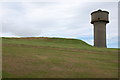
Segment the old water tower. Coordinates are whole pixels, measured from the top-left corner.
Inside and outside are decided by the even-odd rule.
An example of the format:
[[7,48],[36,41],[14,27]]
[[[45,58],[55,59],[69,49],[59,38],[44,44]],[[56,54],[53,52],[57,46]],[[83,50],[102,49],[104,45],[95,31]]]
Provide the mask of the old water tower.
[[108,16],[109,12],[100,10],[96,11],[95,11],[91,13],[91,24],[95,25],[94,26],[94,46],[99,47],[107,47],[106,44],[106,24],[110,22],[109,21]]

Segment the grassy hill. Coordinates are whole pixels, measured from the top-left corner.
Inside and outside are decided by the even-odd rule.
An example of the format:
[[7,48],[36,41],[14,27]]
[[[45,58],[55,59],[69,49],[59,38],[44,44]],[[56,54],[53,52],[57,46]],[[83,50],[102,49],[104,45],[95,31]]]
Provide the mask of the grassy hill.
[[32,38],[3,38],[2,41],[3,46],[2,47],[3,68],[3,74],[2,72],[3,78],[114,78],[118,77],[118,49],[114,49],[102,48],[93,47],[83,41],[75,39],[56,38],[38,37],[34,38],[30,37]]

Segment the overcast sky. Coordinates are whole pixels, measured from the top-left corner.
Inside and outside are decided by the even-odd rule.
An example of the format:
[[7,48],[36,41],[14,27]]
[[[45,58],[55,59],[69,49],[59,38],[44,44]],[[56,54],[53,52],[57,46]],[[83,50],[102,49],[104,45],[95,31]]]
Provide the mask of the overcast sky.
[[105,10],[109,12],[110,23],[107,24],[107,46],[110,48],[114,48],[118,47],[118,2],[83,2],[79,1],[75,2],[66,1],[68,2],[53,0],[55,1],[43,2],[45,1],[39,2],[1,2],[0,5],[0,18],[1,18],[0,22],[1,22],[0,26],[2,26],[2,31],[0,31],[1,36],[4,37],[57,37],[72,38],[84,40],[86,42],[92,45],[93,45],[93,25],[90,23],[91,19],[91,12],[95,11],[99,9]]

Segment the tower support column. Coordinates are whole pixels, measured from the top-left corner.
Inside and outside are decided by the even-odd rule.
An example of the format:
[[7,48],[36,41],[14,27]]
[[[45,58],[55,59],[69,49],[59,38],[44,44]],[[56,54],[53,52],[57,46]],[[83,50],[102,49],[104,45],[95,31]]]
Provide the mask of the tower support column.
[[106,22],[97,22],[95,23],[94,24],[94,46],[101,47],[107,47],[106,44]]

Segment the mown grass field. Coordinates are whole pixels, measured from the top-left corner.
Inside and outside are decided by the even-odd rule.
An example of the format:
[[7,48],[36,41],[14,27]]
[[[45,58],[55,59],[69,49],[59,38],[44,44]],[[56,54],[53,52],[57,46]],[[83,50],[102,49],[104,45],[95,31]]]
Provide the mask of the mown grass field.
[[80,40],[73,39],[55,38],[44,38],[40,37],[42,38],[3,38],[2,41],[2,58],[3,62],[2,67],[3,65],[2,77],[5,78],[117,78],[118,76],[118,49],[114,49],[100,48],[93,47],[84,42]]

